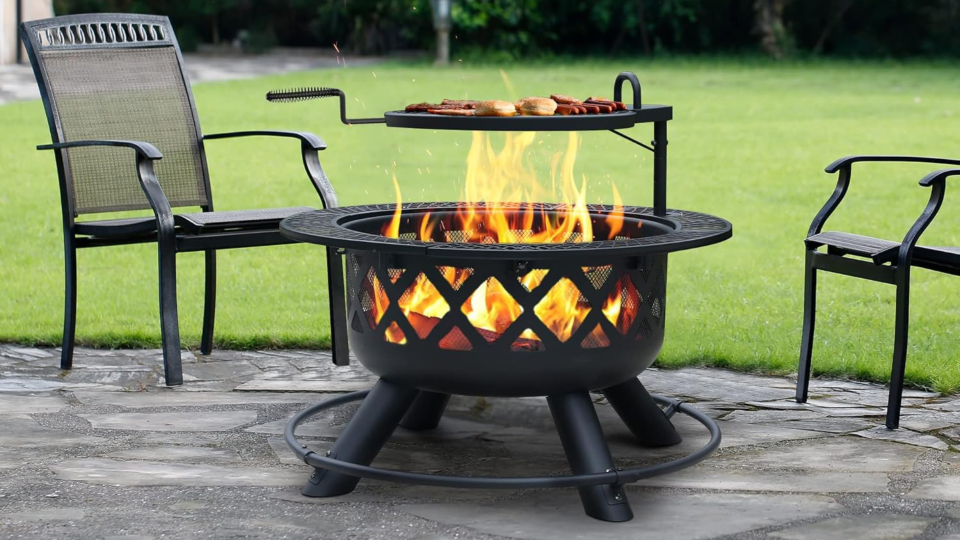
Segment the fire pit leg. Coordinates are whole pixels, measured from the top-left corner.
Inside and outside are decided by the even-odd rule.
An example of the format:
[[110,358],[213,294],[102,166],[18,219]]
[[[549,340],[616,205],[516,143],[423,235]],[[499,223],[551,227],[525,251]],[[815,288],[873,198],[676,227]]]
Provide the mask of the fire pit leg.
[[406,414],[400,422],[400,426],[406,429],[415,431],[435,429],[439,422],[450,399],[450,395],[446,394],[427,391],[424,390],[419,392]]
[[[575,392],[546,397],[573,474],[584,474],[611,471],[615,469],[612,457],[604,439],[601,426],[589,394],[585,392]],[[577,488],[587,515],[603,521],[620,522],[632,520],[633,514],[622,486],[605,484]]]
[[[413,387],[399,385],[380,379],[365,398],[359,408],[327,455],[338,460],[365,465],[370,464],[390,437],[419,392]],[[345,494],[353,491],[361,478],[346,475],[325,469],[315,468],[314,472],[307,484],[300,490],[303,495],[311,497],[327,497]]]
[[671,446],[682,442],[682,438],[670,421],[643,386],[638,379],[634,378],[626,382],[603,390],[603,394],[642,446],[649,447]]

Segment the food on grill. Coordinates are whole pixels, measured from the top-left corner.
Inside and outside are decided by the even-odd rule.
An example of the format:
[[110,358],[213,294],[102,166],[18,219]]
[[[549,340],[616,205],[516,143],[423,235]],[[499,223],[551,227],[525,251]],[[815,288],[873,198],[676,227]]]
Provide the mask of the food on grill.
[[489,116],[508,117],[516,115],[517,111],[513,103],[506,101],[492,100],[494,101],[487,101],[479,102],[476,107],[476,116]]
[[428,113],[441,115],[460,116],[472,116],[476,115],[476,111],[471,109],[445,108],[436,108],[427,110]]
[[405,112],[411,113],[420,112],[427,112],[429,109],[437,107],[437,105],[424,102],[421,103],[408,105],[405,109]]
[[583,102],[575,98],[561,94],[551,94],[550,98],[556,102],[560,105],[579,105]]
[[521,115],[542,116],[550,116],[554,114],[557,108],[557,103],[551,99],[539,97],[528,97],[518,101],[516,104]]
[[624,103],[610,100],[602,97],[592,96],[583,101],[565,94],[551,94],[550,98],[540,97],[526,97],[512,104],[506,101],[499,100],[481,101],[444,99],[440,104],[421,103],[408,105],[404,111],[410,113],[425,113],[456,116],[485,116],[508,117],[517,114],[535,116],[594,114],[607,114],[628,109]]
[[584,102],[588,104],[603,105],[612,107],[614,111],[619,110],[626,110],[626,105],[622,102],[618,102],[601,98],[595,97],[591,97]]
[[444,99],[441,104],[444,106],[451,106],[458,109],[475,109],[481,102],[474,100],[456,100]]

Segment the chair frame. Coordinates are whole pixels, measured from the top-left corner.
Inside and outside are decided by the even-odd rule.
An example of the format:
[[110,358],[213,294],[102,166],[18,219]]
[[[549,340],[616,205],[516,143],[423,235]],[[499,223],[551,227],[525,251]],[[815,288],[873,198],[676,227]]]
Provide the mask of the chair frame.
[[[796,392],[796,402],[803,403],[807,401],[813,348],[816,306],[817,271],[821,270],[888,284],[896,285],[896,312],[894,345],[886,421],[887,429],[897,429],[899,423],[907,350],[909,318],[909,298],[911,267],[914,266],[960,276],[960,266],[953,266],[916,255],[917,241],[936,216],[944,200],[946,177],[960,175],[960,168],[944,169],[927,174],[919,182],[921,186],[931,188],[929,200],[922,212],[896,249],[896,258],[887,265],[879,261],[848,258],[850,253],[824,242],[817,242],[815,236],[820,234],[825,223],[844,198],[849,186],[853,164],[859,162],[899,162],[936,164],[960,166],[960,160],[931,157],[867,155],[856,155],[838,159],[824,169],[828,174],[839,173],[835,191],[811,222],[806,243],[804,294],[804,316]],[[823,245],[827,246],[827,252],[817,251]]]
[[[304,168],[325,209],[338,206],[336,194],[320,163],[319,152],[326,149],[326,144],[314,134],[299,131],[255,130],[202,135],[191,88],[183,69],[183,57],[168,18],[163,16],[106,13],[65,16],[21,23],[20,33],[35,73],[49,125],[52,143],[37,146],[37,150],[54,150],[58,170],[63,228],[65,271],[65,304],[61,369],[72,368],[76,325],[77,287],[77,250],[83,248],[157,242],[160,292],[159,297],[165,383],[170,386],[183,384],[176,288],[176,253],[202,251],[205,255],[205,285],[203,326],[200,350],[203,355],[212,352],[216,294],[216,250],[295,243],[280,234],[277,225],[265,229],[263,225],[190,233],[175,225],[173,210],[161,187],[154,169],[155,162],[163,158],[160,150],[148,142],[124,140],[82,140],[66,141],[49,95],[46,70],[39,53],[41,47],[55,46],[59,49],[77,49],[156,46],[150,43],[117,41],[92,44],[83,42],[81,25],[113,24],[118,25],[155,25],[163,28],[166,40],[162,45],[174,48],[196,128],[199,155],[208,204],[200,206],[202,212],[214,212],[213,197],[203,142],[210,140],[257,136],[291,138],[299,140]],[[70,169],[67,165],[67,149],[80,147],[125,147],[134,151],[137,177],[156,220],[156,233],[99,236],[78,233]],[[343,311],[344,295],[341,256],[335,249],[328,249],[328,257],[331,315],[333,321]],[[332,334],[335,363],[342,365],[347,363],[345,328],[334,324]],[[48,43],[41,43],[41,33],[46,33]]]

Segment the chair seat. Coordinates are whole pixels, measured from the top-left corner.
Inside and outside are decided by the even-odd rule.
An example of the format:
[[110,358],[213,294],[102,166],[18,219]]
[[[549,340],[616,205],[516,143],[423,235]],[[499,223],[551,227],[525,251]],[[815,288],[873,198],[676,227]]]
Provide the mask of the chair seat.
[[75,222],[74,227],[76,234],[100,237],[122,237],[143,235],[156,232],[156,221],[154,217],[144,217],[82,222]]
[[[895,263],[901,243],[843,232],[831,231],[808,237],[805,242],[809,249],[826,246],[840,250],[845,254],[849,254],[869,258],[876,264]],[[913,264],[929,263],[940,266],[960,268],[960,247],[938,247],[916,246],[913,253]]]
[[186,232],[195,234],[211,230],[219,230],[235,228],[264,228],[277,226],[282,219],[297,214],[316,210],[310,207],[289,207],[287,208],[275,208],[248,210],[208,212],[175,215],[175,223]]

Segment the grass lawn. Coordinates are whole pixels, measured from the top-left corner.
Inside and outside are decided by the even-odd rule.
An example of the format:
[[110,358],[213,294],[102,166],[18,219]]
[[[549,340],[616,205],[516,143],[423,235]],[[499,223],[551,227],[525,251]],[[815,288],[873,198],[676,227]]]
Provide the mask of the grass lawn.
[[[459,97],[508,99],[533,94],[609,95],[616,72],[631,68],[641,77],[645,102],[673,104],[676,118],[670,123],[669,206],[717,214],[734,223],[734,238],[724,244],[671,256],[667,337],[660,366],[703,364],[780,373],[795,371],[800,337],[803,239],[810,221],[832,190],[836,179],[821,170],[836,157],[858,152],[958,156],[960,108],[955,66],[945,64],[831,63],[777,65],[700,59],[505,67],[506,79],[496,67],[437,69],[399,64],[314,72],[197,86],[196,99],[204,132],[265,128],[309,130],[328,141],[322,160],[343,205],[393,201],[392,173],[399,179],[406,201],[454,200],[460,192],[471,134],[340,125],[334,100],[269,105],[261,96],[270,89],[302,85],[336,86],[348,92],[352,116],[370,116],[414,102]],[[62,247],[59,202],[53,155],[32,148],[50,140],[40,102],[0,106],[0,340],[51,345],[59,342],[62,320]],[[321,248],[299,245],[221,252],[217,339],[219,347],[322,346],[328,343],[327,303]],[[97,346],[156,346],[159,342],[155,246],[147,245],[80,251],[78,343]],[[893,287],[822,273],[814,371],[881,381],[888,379],[893,337]],[[217,209],[318,204],[300,165],[298,144],[288,140],[211,141],[207,146]],[[945,391],[960,390],[960,302],[960,280],[918,269],[914,274],[908,382]],[[855,167],[852,189],[827,228],[900,239],[923,207],[929,192],[916,184],[931,166],[867,165]],[[628,203],[651,204],[652,155],[608,133],[584,133],[577,168],[588,179],[592,202],[609,202],[614,181]],[[198,344],[202,314],[202,254],[179,256],[180,322],[185,346]],[[960,196],[950,197],[922,242],[934,245],[960,245]],[[548,174],[550,155],[566,146],[565,134],[544,135],[530,161]],[[634,137],[649,141],[653,130],[649,126],[633,129]]]

